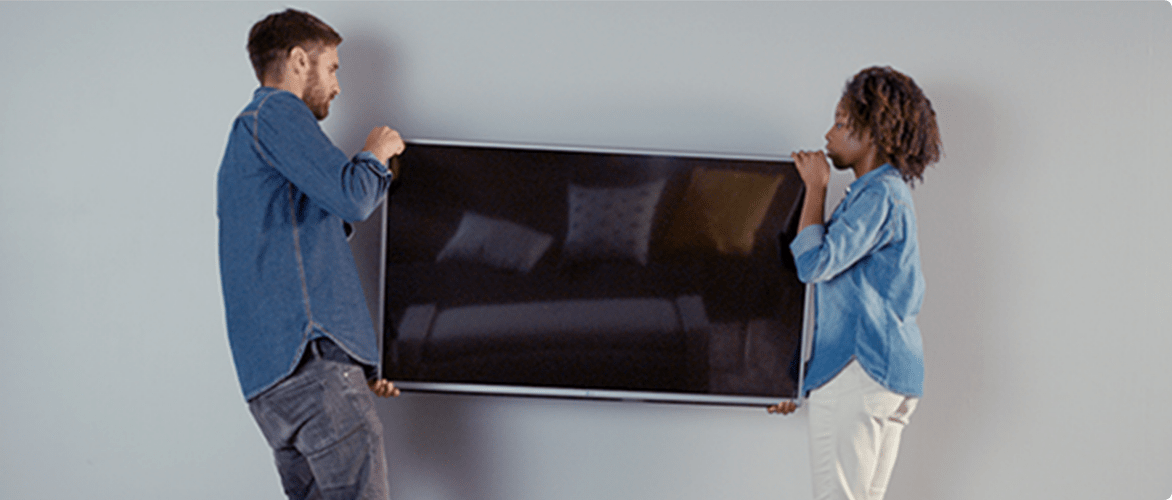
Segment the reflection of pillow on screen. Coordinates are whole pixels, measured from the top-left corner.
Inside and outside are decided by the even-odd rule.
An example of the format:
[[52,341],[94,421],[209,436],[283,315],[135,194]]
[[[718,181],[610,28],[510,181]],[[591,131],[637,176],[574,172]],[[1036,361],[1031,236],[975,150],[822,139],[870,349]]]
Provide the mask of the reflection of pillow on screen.
[[516,223],[495,219],[471,212],[465,212],[455,234],[447,243],[437,256],[437,262],[456,260],[476,262],[499,268],[525,273],[531,270],[552,243],[553,237]]
[[606,259],[630,259],[646,265],[650,238],[655,209],[665,184],[665,180],[659,180],[632,187],[591,188],[574,185],[569,186],[569,222],[563,254],[569,260]]
[[782,178],[782,174],[765,174],[728,170],[695,169],[692,173],[690,182],[681,207],[674,218],[667,236],[668,245],[675,248],[694,246],[708,247],[725,254],[748,254],[752,252],[756,231],[764,220]]

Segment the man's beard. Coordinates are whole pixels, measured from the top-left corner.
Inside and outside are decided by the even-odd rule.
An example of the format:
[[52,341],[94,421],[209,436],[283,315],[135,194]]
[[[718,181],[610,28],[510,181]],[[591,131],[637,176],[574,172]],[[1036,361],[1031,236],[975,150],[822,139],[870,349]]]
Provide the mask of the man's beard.
[[305,92],[302,99],[307,105],[319,121],[324,119],[328,116],[330,104],[333,96],[329,95],[324,87],[320,85],[320,80],[317,76],[316,69],[316,63],[311,69]]

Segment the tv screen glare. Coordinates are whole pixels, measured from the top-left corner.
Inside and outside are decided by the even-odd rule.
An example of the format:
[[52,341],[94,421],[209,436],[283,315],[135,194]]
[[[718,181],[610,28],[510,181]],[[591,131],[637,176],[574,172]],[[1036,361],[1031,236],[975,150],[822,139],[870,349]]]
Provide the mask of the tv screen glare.
[[380,305],[382,373],[405,391],[627,400],[726,405],[769,405],[797,399],[809,334],[807,287],[796,278],[788,243],[795,237],[804,186],[789,159],[688,153],[410,140],[404,153],[392,161],[399,174],[381,214]]

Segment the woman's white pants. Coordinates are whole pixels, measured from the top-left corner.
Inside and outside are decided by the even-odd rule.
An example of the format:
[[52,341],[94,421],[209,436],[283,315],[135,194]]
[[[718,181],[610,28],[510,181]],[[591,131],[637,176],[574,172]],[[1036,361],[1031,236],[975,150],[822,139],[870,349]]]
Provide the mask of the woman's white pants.
[[910,397],[891,392],[873,380],[855,359],[846,368],[827,384],[812,391],[807,402],[809,410],[810,450],[814,500],[883,500],[898,451],[902,432],[918,402],[918,398]]

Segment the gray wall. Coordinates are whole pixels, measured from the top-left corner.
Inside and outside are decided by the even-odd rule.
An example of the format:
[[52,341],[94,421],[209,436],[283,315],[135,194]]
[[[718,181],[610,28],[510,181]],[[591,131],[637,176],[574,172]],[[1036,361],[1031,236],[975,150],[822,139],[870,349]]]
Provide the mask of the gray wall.
[[[371,126],[386,122],[410,137],[773,155],[820,147],[843,81],[865,65],[890,64],[913,75],[931,97],[939,116],[947,156],[915,190],[929,290],[921,319],[927,358],[927,395],[907,432],[889,498],[1162,499],[1172,494],[1172,371],[1165,360],[1172,344],[1166,317],[1172,290],[1169,225],[1172,141],[1172,7],[1157,3],[909,3],[301,3],[343,32],[341,95],[324,127],[346,151],[356,151]],[[0,8],[0,326],[0,498],[281,498],[268,450],[239,396],[224,329],[216,255],[215,176],[230,122],[256,86],[243,47],[250,24],[284,3],[1,3]],[[809,498],[805,411],[783,418],[748,409],[408,394],[380,404],[388,435],[393,493],[400,499]],[[839,174],[833,191],[850,180]]]

